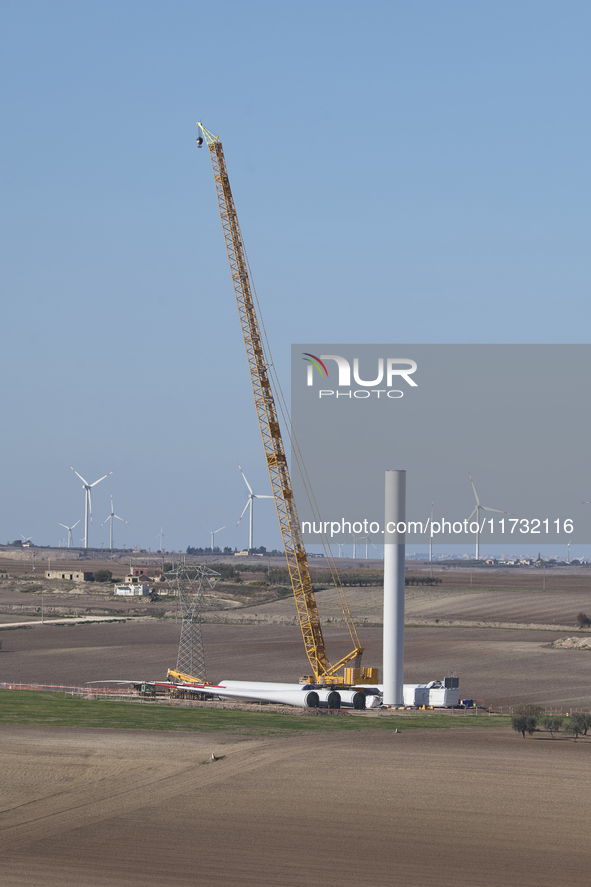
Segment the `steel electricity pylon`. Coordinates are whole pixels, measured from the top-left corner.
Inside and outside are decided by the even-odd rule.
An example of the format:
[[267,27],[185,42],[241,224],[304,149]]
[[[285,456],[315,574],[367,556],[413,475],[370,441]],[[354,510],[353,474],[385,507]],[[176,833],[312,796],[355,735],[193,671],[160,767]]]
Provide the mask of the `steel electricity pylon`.
[[174,595],[178,596],[180,612],[182,617],[181,632],[176,670],[203,682],[207,679],[201,627],[201,617],[205,590],[213,588],[220,574],[202,565],[188,566],[178,564],[168,573],[165,578]]

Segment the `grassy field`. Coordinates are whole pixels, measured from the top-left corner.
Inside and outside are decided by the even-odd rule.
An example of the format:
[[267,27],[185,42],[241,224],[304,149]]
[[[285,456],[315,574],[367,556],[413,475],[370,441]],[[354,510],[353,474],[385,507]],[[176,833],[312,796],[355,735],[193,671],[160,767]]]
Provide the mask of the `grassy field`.
[[183,707],[172,704],[135,700],[130,702],[107,699],[89,700],[54,692],[0,690],[0,724],[58,726],[63,727],[205,732],[220,732],[250,736],[269,736],[294,733],[355,731],[364,730],[404,730],[420,728],[495,727],[510,725],[509,716],[467,713],[431,712],[410,712],[398,715],[385,714],[376,716],[347,713],[334,714],[309,712],[248,711],[202,707]]

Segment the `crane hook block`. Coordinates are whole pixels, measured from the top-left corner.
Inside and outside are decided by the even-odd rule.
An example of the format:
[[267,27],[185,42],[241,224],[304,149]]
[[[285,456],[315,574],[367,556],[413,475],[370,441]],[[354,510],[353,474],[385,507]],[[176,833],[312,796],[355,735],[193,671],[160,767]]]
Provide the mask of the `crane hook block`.
[[203,137],[199,136],[196,141],[197,141],[197,145],[200,149],[202,147],[203,143]]

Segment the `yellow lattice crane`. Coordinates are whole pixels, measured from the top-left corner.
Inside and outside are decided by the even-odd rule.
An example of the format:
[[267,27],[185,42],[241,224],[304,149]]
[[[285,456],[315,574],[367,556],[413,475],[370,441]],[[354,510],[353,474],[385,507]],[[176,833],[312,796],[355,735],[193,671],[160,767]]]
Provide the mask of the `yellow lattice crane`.
[[[343,610],[354,648],[349,654],[332,666],[328,660],[294,499],[270,374],[271,361],[267,360],[264,328],[259,321],[256,308],[256,295],[250,279],[248,262],[232,195],[221,140],[198,122],[202,134],[197,140],[200,147],[205,139],[210,153],[222,225],[250,372],[256,409],[291,581],[306,652],[314,675],[303,679],[321,684],[373,683],[377,681],[377,669],[359,667],[363,650],[360,645],[356,629],[344,597]],[[331,557],[331,567],[337,588],[343,594]],[[341,668],[345,668],[343,676],[336,674]]]

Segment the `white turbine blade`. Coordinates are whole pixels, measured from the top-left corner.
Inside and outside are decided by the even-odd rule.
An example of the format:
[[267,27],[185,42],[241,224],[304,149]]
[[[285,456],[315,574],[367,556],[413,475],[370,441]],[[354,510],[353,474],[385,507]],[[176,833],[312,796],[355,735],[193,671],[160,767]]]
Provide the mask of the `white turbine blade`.
[[251,503],[251,499],[249,498],[244,508],[236,525],[237,526],[238,526],[247,509]]
[[215,534],[219,532],[227,527],[227,525],[224,526],[214,531],[209,531],[212,532]]
[[114,473],[114,471],[111,471],[106,475],[100,478],[96,481],[94,483],[90,484],[90,487],[93,487]]
[[80,519],[70,528],[67,529],[73,530],[81,521],[81,519]]
[[88,485],[84,478],[70,465],[71,470],[76,474],[86,487]]
[[477,506],[479,506],[480,505],[478,496],[476,492],[475,486],[472,479],[470,472],[469,474],[470,480],[474,493]]
[[112,515],[112,516],[117,519],[118,519],[123,522],[128,523],[126,520],[121,518],[115,514]]
[[501,510],[488,507],[484,506],[480,506],[483,510],[506,514],[510,515],[511,513]]
[[265,498],[273,499],[275,497],[272,495],[267,495],[257,494],[253,494],[254,498],[258,499]]
[[67,529],[68,530],[72,529],[74,528],[70,528],[65,525],[64,525],[59,522],[58,521],[58,525],[59,525]]
[[477,507],[475,507],[473,511],[470,515],[467,520],[470,521],[474,515],[475,514],[477,514],[478,509],[478,505]]
[[105,524],[111,519],[111,515],[109,515],[106,520],[102,522],[100,526],[101,528]]
[[87,490],[89,505],[89,511],[90,521],[92,524],[92,514],[91,493],[91,486],[93,485],[89,485],[88,487],[87,485]]
[[251,495],[254,495],[251,487],[247,480],[241,467],[239,463],[238,462],[238,466],[241,473],[249,491]]

